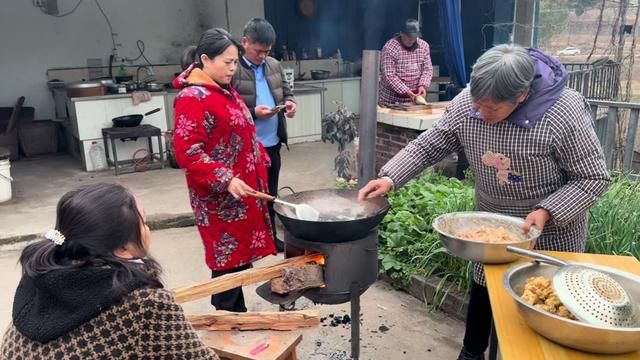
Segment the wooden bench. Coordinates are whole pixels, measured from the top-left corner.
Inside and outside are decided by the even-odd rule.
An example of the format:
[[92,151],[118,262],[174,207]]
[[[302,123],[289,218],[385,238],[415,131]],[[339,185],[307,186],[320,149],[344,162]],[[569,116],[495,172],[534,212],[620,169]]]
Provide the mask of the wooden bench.
[[[200,333],[203,342],[214,350],[222,359],[237,360],[297,360],[296,348],[302,339],[302,335],[287,331],[209,331]],[[259,351],[260,347],[265,350]],[[262,345],[267,344],[266,348]]]

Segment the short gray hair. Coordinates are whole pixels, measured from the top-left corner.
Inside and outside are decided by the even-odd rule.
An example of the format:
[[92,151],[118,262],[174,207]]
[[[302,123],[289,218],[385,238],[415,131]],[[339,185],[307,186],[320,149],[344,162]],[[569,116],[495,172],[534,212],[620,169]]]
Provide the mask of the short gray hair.
[[534,63],[532,59],[525,48],[517,45],[499,45],[490,49],[481,56],[474,65],[472,70],[470,82],[470,91],[471,97],[475,100],[479,100],[485,98],[489,98],[497,102],[509,101],[515,103],[520,96],[528,90],[534,77]]

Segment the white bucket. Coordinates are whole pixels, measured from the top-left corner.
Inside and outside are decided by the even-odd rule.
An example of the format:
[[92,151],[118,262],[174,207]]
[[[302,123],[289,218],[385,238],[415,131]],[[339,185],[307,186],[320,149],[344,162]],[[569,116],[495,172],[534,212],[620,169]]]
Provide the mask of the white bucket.
[[10,173],[10,161],[7,159],[3,160],[0,160],[0,203],[8,201],[12,198],[12,183],[11,185],[12,179]]

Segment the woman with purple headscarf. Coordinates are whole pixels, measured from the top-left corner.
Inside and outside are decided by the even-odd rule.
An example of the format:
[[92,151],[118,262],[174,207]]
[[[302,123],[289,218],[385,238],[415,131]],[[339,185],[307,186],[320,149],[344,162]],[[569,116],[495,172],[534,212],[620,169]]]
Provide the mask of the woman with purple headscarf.
[[[499,45],[485,52],[473,66],[469,87],[453,99],[444,115],[436,124],[410,143],[381,168],[378,179],[372,181],[360,191],[360,198],[380,196],[401,186],[453,152],[464,151],[476,176],[475,190],[477,210],[503,214],[525,218],[524,232],[528,232],[531,226],[536,225],[542,232],[535,245],[535,249],[577,252],[584,252],[587,233],[587,212],[605,190],[610,181],[602,149],[594,130],[590,107],[582,95],[566,87],[567,75],[563,65],[550,56],[536,49],[527,49],[514,45]],[[474,276],[467,316],[464,345],[458,360],[482,360],[489,341],[492,315],[482,265],[474,263]]]

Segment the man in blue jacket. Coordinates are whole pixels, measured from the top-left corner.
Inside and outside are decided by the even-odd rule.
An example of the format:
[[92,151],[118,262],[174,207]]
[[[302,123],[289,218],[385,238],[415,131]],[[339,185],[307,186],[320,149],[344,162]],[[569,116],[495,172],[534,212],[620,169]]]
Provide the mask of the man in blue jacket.
[[[271,195],[277,196],[279,175],[281,164],[280,152],[282,143],[287,144],[286,118],[294,118],[296,111],[296,104],[293,93],[286,82],[279,61],[269,56],[272,47],[276,39],[275,31],[270,23],[263,19],[253,18],[245,26],[243,33],[242,44],[245,50],[232,81],[232,85],[242,97],[250,110],[254,119],[258,138],[265,148],[271,160],[271,166],[268,171],[268,187]],[[277,251],[282,252],[284,248],[284,243],[276,237],[275,214],[272,201],[268,203],[269,213],[273,227]],[[283,110],[274,109],[278,105],[285,105]]]

